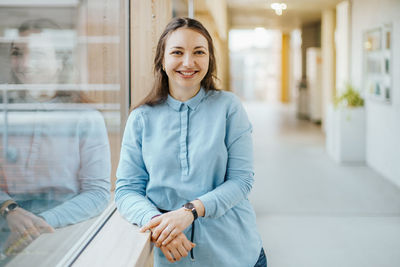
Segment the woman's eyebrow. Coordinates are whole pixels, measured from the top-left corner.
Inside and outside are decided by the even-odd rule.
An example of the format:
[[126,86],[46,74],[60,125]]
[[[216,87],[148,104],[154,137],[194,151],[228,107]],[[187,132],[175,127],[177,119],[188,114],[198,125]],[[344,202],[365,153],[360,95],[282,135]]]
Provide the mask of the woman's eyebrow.
[[[171,47],[170,50],[175,49],[182,49],[182,50],[185,48],[178,46],[173,46],[175,47]],[[208,49],[204,46],[197,46],[193,49],[197,49],[202,48],[207,50]]]
[[170,50],[175,49],[185,49],[183,47],[175,46],[173,47],[171,47]]

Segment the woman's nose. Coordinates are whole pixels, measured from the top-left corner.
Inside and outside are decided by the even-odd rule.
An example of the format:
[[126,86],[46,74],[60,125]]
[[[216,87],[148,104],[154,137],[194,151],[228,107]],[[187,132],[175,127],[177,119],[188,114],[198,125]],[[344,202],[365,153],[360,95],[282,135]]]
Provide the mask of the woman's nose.
[[16,62],[17,63],[19,68],[22,69],[31,69],[35,68],[35,61],[31,56],[29,52],[24,52],[15,59],[17,59]]
[[194,59],[192,55],[188,54],[187,53],[184,57],[183,61],[183,65],[186,67],[193,67],[194,65]]

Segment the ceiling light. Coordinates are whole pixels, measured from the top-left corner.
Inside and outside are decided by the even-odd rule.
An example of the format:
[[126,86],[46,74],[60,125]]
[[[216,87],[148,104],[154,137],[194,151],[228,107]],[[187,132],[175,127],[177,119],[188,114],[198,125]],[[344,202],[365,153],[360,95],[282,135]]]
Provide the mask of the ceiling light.
[[271,6],[272,9],[274,9],[275,13],[280,16],[281,14],[282,16],[282,11],[287,9],[287,5],[284,3],[272,3]]

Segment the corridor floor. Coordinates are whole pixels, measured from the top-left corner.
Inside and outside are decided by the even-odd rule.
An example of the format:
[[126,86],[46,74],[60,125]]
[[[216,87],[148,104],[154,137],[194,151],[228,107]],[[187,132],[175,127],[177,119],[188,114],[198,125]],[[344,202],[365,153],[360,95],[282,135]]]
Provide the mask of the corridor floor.
[[257,215],[257,221],[267,255],[268,267],[400,267],[400,188],[395,186],[369,167],[361,165],[340,165],[331,160],[325,151],[323,134],[320,127],[308,122],[296,120],[294,106],[270,105],[262,103],[244,103],[254,128],[255,160],[255,183],[249,198],[253,204]]

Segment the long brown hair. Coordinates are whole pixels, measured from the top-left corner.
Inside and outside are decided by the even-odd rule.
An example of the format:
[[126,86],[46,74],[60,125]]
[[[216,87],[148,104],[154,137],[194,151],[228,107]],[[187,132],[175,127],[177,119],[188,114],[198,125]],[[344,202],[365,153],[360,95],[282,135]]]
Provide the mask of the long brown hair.
[[133,107],[133,109],[145,104],[152,106],[163,103],[167,99],[169,91],[168,77],[166,73],[163,69],[164,54],[166,41],[171,33],[180,28],[187,28],[195,31],[203,35],[207,39],[209,54],[209,64],[207,73],[201,82],[201,87],[203,87],[206,92],[210,90],[217,90],[215,84],[214,79],[216,79],[216,62],[213,43],[211,36],[205,27],[198,21],[194,19],[183,17],[179,17],[171,20],[166,27],[164,31],[161,35],[158,42],[154,62],[154,84],[149,94],[138,104]]

